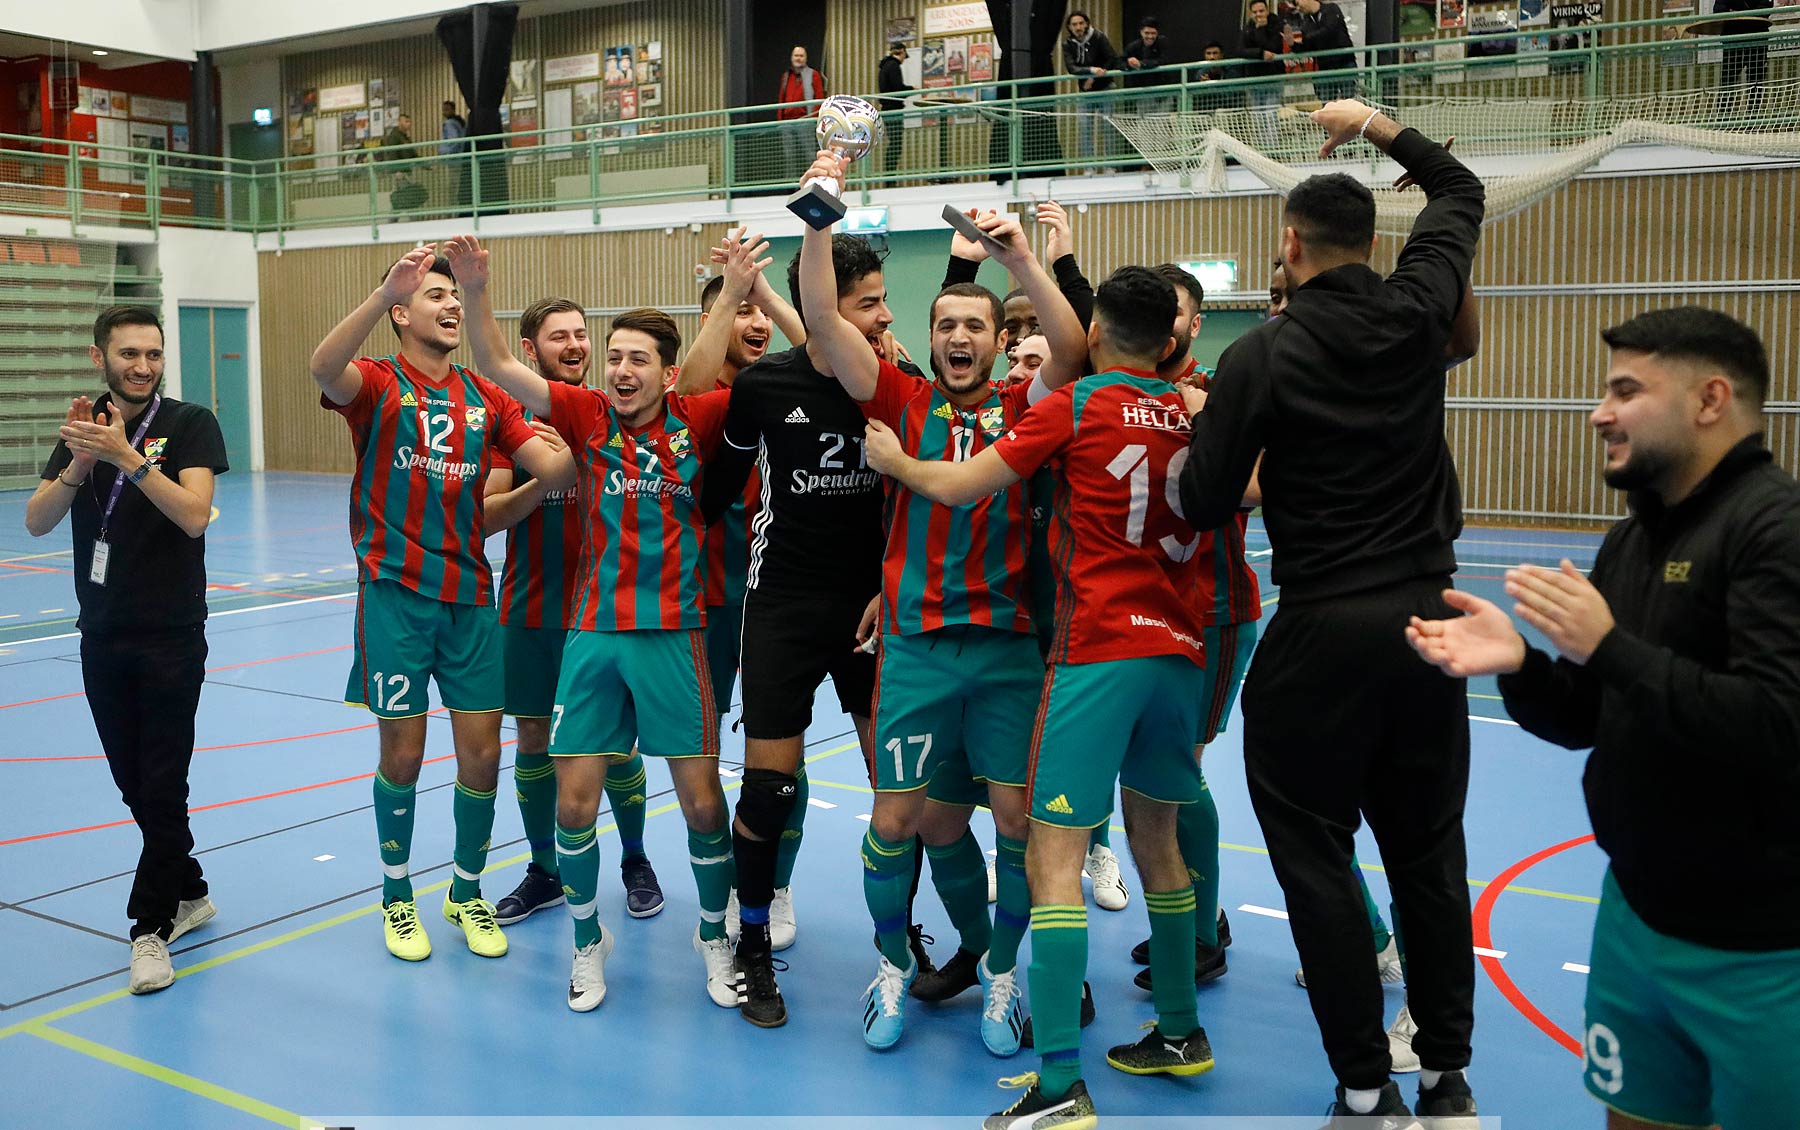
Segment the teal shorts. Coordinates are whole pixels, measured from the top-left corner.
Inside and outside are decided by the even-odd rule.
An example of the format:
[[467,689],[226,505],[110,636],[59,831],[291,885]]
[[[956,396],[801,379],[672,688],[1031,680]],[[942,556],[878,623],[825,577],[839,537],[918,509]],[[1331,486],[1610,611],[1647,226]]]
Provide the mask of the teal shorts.
[[644,755],[671,758],[719,755],[718,717],[707,672],[704,629],[687,630],[571,631],[568,635],[553,708],[549,752],[551,756],[629,755],[634,746]]
[[975,625],[958,625],[916,635],[883,635],[877,672],[871,781],[878,792],[906,792],[929,786],[934,799],[960,804],[985,802],[985,783],[1022,786],[1025,782],[1032,721],[1045,674],[1034,635]]
[[1204,653],[1207,665],[1202,699],[1202,718],[1197,745],[1209,744],[1226,731],[1229,716],[1245,677],[1258,636],[1258,621],[1249,621],[1244,623],[1210,626],[1203,630]]
[[435,678],[443,705],[453,711],[473,713],[497,712],[504,707],[503,650],[495,607],[449,603],[424,596],[392,580],[378,580],[359,585],[355,627],[353,663],[345,691],[345,702],[367,706],[377,717],[390,720],[424,715],[430,711],[427,682]]
[[719,714],[724,715],[730,711],[739,668],[743,615],[743,604],[739,603],[707,607],[706,645],[709,670],[714,698]]
[[568,630],[560,627],[530,628],[501,624],[504,659],[505,713],[510,716],[524,718],[549,718],[552,714]]
[[1157,801],[1180,804],[1198,802],[1204,787],[1192,747],[1199,728],[1205,670],[1179,654],[1080,664],[1053,664],[1047,677],[1031,753],[1029,780],[1029,815],[1034,821],[1065,828],[1094,828],[1111,818],[1114,784]]
[[1630,908],[1609,870],[1605,878],[1596,921],[1585,1004],[1584,1079],[1588,1091],[1606,1105],[1636,1119],[1673,1126],[1710,1127],[1717,1123],[1731,1130],[1773,1130],[1795,1126],[1800,1108],[1800,1071],[1795,1070],[1795,1049],[1800,1046],[1800,950],[1737,953],[1679,940],[1653,930]]

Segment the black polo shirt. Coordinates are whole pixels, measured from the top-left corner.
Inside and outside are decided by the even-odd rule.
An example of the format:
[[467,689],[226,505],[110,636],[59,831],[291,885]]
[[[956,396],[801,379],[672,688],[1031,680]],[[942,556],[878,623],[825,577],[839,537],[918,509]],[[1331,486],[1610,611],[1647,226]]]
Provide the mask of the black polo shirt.
[[[93,585],[89,579],[94,543],[119,468],[99,462],[70,505],[70,518],[73,537],[75,588],[80,609],[79,628],[85,634],[109,635],[156,632],[202,624],[206,617],[205,537],[191,538],[153,504],[136,484],[125,483],[108,525],[110,552],[106,586]],[[206,408],[165,396],[139,448],[150,459],[153,471],[178,481],[181,470],[203,466],[220,475],[228,470],[225,446],[217,420]],[[56,478],[73,461],[68,446],[59,439],[41,474],[44,480]],[[141,416],[126,423],[127,437],[135,436]],[[109,393],[94,403],[96,413],[110,406]]]

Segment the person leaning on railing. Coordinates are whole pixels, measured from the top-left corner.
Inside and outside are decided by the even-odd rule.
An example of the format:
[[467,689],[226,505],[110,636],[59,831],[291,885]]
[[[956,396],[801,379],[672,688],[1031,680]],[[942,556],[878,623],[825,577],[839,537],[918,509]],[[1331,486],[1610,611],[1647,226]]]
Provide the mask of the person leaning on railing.
[[[1323,0],[1297,0],[1300,49],[1305,52],[1333,51],[1351,48],[1355,46],[1339,5]],[[1315,60],[1319,75],[1313,79],[1314,90],[1320,100],[1325,102],[1353,97],[1355,88],[1355,74],[1340,75],[1335,72],[1354,69],[1355,55],[1348,53],[1323,56]]]
[[1268,0],[1250,0],[1247,11],[1250,20],[1242,28],[1239,57],[1250,61],[1243,69],[1244,76],[1272,80],[1251,86],[1247,94],[1250,107],[1257,120],[1258,143],[1266,148],[1272,146],[1276,138],[1276,113],[1281,103],[1281,84],[1274,80],[1285,74],[1284,47],[1280,30],[1270,17]]

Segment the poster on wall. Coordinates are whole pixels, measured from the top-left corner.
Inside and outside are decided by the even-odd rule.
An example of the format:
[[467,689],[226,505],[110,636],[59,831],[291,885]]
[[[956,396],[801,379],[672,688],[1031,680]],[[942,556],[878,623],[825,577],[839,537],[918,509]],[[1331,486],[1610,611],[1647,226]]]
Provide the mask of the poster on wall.
[[510,136],[509,143],[511,148],[528,148],[538,144],[538,139],[534,135],[539,126],[539,112],[537,104],[527,105],[516,104],[511,107],[509,127]]
[[637,87],[624,87],[619,91],[620,109],[619,117],[623,120],[635,120],[638,116],[638,104]]
[[1461,63],[1466,57],[1465,44],[1459,43],[1441,43],[1436,45],[1433,56],[1438,66],[1432,71],[1431,80],[1434,85],[1451,85],[1463,83],[1465,78],[1465,68],[1459,65],[1443,65]]
[[[96,123],[96,140],[98,145],[107,149],[122,149],[130,144],[129,125],[126,121],[115,119],[99,119]],[[96,175],[99,179],[114,183],[126,183],[128,174],[125,166],[108,161],[97,164]]]
[[663,103],[663,87],[661,83],[654,83],[638,87],[638,99],[640,107],[647,109],[656,109],[661,107]]
[[170,127],[170,147],[173,152],[190,152],[190,139],[189,126],[184,123],[179,123]]
[[543,80],[546,84],[576,81],[599,78],[601,73],[599,53],[588,54],[546,59],[543,68]]
[[[1480,77],[1498,79],[1515,77],[1515,67],[1509,64],[1518,51],[1518,40],[1509,38],[1493,40],[1469,42],[1466,47],[1469,60],[1479,60],[1484,63],[1479,72]],[[1468,28],[1470,36],[1494,35],[1516,30],[1515,16],[1509,8],[1471,13]]]
[[339,128],[336,132],[337,142],[335,147],[337,151],[346,152],[361,147],[356,131],[356,122],[353,114],[346,113],[340,115],[337,120]]
[[578,126],[595,126],[602,120],[600,84],[594,80],[573,84],[573,122]]
[[539,61],[535,59],[513,61],[510,66],[508,87],[506,101],[510,103],[536,101],[539,96]]
[[[160,123],[154,123],[132,120],[129,124],[129,140],[132,148],[164,151],[168,150],[168,131],[166,126]],[[135,157],[131,175],[131,183],[141,185],[147,182],[148,160],[142,157]]]
[[603,90],[601,97],[601,118],[603,122],[615,122],[619,120],[621,111],[620,100],[620,91],[617,87]]
[[969,40],[967,36],[948,37],[944,42],[945,70],[953,85],[966,81]]
[[[1582,50],[1592,45],[1593,33],[1570,30],[1600,23],[1604,16],[1604,0],[1551,0],[1549,6],[1551,27],[1560,30],[1548,37],[1550,52],[1572,52]],[[1552,69],[1561,74],[1583,69],[1584,59],[1578,58],[1552,59]]]
[[111,91],[102,89],[93,89],[91,93],[92,113],[97,117],[109,117],[113,115],[111,96]]
[[370,79],[368,86],[368,102],[371,108],[385,105],[385,80],[381,78]]
[[884,40],[887,44],[898,42],[910,45],[917,40],[917,17],[904,17],[890,18],[887,22]]
[[652,41],[637,47],[637,53],[635,82],[639,84],[661,82],[662,46],[661,41]]
[[366,91],[364,83],[352,83],[320,89],[318,96],[318,107],[321,112],[332,112],[358,109],[366,105]]
[[1516,78],[1537,78],[1546,77],[1549,73],[1548,48],[1547,36],[1527,36],[1518,40],[1517,62],[1515,72]]
[[555,147],[569,145],[574,138],[570,128],[573,123],[573,89],[566,85],[546,92],[543,101],[543,117],[541,128],[550,131],[544,138],[545,145]]
[[1519,9],[1519,26],[1548,26],[1550,22],[1550,16],[1547,0],[1520,0]]
[[132,115],[133,96],[125,92],[117,91],[111,91],[110,96],[113,116],[117,118],[129,119]]
[[988,82],[994,80],[994,44],[987,42],[977,42],[970,45],[969,54],[967,82]]
[[628,46],[607,48],[605,55],[604,81],[606,85],[615,87],[634,83],[635,70],[634,59],[635,53],[633,48]]
[[1457,29],[1466,26],[1466,9],[1464,0],[1437,0],[1437,27],[1441,30]]
[[381,138],[379,134],[372,134],[371,129],[370,114],[368,110],[358,110],[354,116],[358,141],[365,148],[374,148],[380,144]]
[[923,45],[921,72],[923,86],[929,88],[949,85],[946,69],[945,47],[942,41],[928,41]]

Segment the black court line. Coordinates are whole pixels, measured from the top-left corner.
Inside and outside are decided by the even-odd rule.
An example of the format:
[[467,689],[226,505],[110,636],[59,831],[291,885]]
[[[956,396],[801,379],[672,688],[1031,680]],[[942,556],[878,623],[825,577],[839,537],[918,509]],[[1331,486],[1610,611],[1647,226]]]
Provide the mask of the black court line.
[[57,925],[83,932],[111,941],[126,945],[130,945],[130,939],[116,935],[82,924],[32,910],[16,903],[14,904],[0,904],[0,909],[9,910]]

